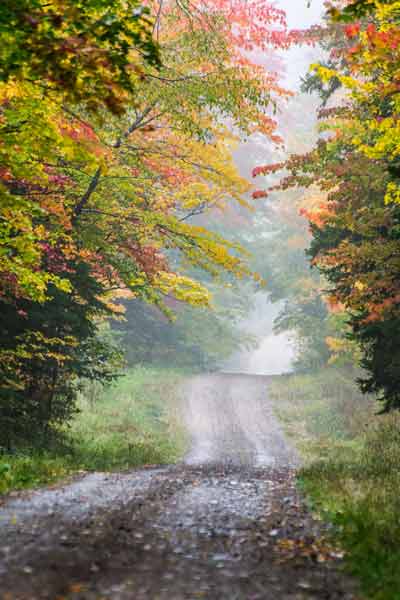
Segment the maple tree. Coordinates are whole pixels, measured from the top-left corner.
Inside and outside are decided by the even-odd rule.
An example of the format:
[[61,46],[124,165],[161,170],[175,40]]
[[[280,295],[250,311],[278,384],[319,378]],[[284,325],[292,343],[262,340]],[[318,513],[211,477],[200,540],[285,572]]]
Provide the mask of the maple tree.
[[125,1],[117,0],[110,3],[103,0],[52,0],[44,2],[40,0],[3,0],[0,16],[0,30],[2,38],[2,48],[0,56],[0,81],[30,81],[41,87],[49,94],[62,97],[65,101],[84,102],[87,108],[94,110],[105,105],[114,112],[121,112],[126,108],[125,103],[131,100],[130,95],[135,90],[141,75],[144,61],[154,64],[159,62],[157,45],[152,35],[152,22],[149,9],[136,1]]
[[[400,406],[400,392],[398,340],[400,295],[399,284],[399,185],[400,173],[398,166],[399,56],[399,2],[369,2],[365,12],[363,3],[352,3],[342,11],[338,8],[330,13],[336,24],[335,32],[341,31],[343,43],[333,49],[336,61],[335,66],[315,65],[314,69],[322,87],[334,78],[342,85],[339,104],[321,110],[323,136],[311,152],[290,157],[284,164],[261,167],[258,172],[276,172],[284,168],[290,173],[278,184],[281,189],[300,186],[319,189],[322,193],[320,200],[303,208],[303,213],[309,218],[313,238],[310,250],[311,259],[328,280],[331,304],[345,311],[351,330],[350,337],[360,345],[361,363],[366,373],[359,381],[364,392],[378,392],[387,410]],[[362,16],[361,21],[350,20],[356,15]]]
[[[81,376],[97,377],[95,368],[85,370],[84,362],[94,365],[96,353],[88,360],[82,349],[91,344],[101,361],[105,351],[96,342],[97,323],[109,314],[121,311],[120,298],[136,298],[168,308],[169,299],[205,307],[211,304],[210,292],[199,280],[186,274],[201,269],[214,278],[226,272],[238,277],[251,274],[239,245],[193,222],[193,217],[207,210],[222,210],[233,201],[248,206],[249,183],[237,173],[231,156],[236,140],[258,130],[277,143],[272,109],[284,92],[275,75],[248,58],[249,51],[287,45],[298,35],[286,33],[284,14],[261,0],[244,5],[218,1],[206,4],[150,3],[143,10],[128,2],[114,3],[111,17],[108,4],[97,0],[83,4],[82,20],[71,3],[23,3],[10,22],[16,24],[15,36],[5,23],[8,44],[2,57],[0,175],[1,212],[0,219],[0,303],[8,308],[2,314],[5,330],[1,358],[3,416],[8,413],[10,396],[20,399],[49,397],[48,408],[74,395]],[[46,46],[63,50],[47,63]],[[53,423],[57,412],[43,410],[43,422]],[[81,322],[65,317],[68,311],[81,314]],[[33,51],[32,62],[23,61],[27,48]],[[94,52],[80,53],[81,44],[89,44]],[[98,290],[88,299],[85,295],[85,276],[88,289]],[[107,54],[106,63],[99,69],[98,56]],[[39,25],[35,23],[37,11],[45,11]],[[19,69],[14,61],[17,54],[22,62]],[[100,93],[103,88],[109,89],[109,95]],[[32,6],[33,22],[27,11]]]

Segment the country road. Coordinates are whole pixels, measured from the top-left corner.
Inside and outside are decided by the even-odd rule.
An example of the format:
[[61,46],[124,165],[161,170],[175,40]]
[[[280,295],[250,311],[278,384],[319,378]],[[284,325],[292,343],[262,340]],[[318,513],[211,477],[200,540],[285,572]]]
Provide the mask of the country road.
[[183,464],[114,474],[98,473],[87,475],[67,485],[10,498],[0,508],[0,600],[145,600],[249,600],[356,599],[352,582],[342,574],[340,555],[323,540],[326,530],[307,510],[295,487],[294,480],[298,457],[286,440],[268,402],[268,378],[221,374],[197,377],[187,382],[183,392],[182,417],[191,439],[191,447]]

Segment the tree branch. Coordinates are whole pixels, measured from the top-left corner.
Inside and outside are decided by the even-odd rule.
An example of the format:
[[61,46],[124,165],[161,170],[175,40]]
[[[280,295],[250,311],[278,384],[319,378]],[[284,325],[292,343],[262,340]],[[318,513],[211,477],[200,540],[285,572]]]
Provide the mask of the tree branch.
[[136,119],[120,137],[116,141],[113,145],[114,148],[120,148],[125,140],[141,125],[148,114],[152,111],[156,104],[154,103],[147,107]]
[[101,172],[102,170],[100,165],[96,171],[90,182],[88,187],[86,191],[74,209],[74,213],[73,222],[76,222],[77,218],[79,217],[90,198],[96,189],[99,183],[101,176]]

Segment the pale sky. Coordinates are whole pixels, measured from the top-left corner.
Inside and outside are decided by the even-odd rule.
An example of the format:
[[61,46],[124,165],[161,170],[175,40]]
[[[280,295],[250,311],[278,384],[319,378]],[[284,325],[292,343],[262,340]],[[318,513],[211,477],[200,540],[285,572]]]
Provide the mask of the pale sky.
[[[276,0],[275,4],[285,10],[287,14],[289,27],[294,29],[297,28],[305,28],[320,21],[323,10],[323,0],[311,0],[309,2],[306,0]],[[310,8],[306,5],[310,3]]]
[[[275,4],[286,11],[289,28],[294,29],[304,29],[321,22],[323,11],[324,0],[311,0],[308,8],[308,0],[276,0]],[[298,88],[300,82],[300,78],[304,76],[310,64],[318,59],[320,55],[320,50],[307,47],[294,47],[283,55],[286,65],[286,83],[292,89]]]

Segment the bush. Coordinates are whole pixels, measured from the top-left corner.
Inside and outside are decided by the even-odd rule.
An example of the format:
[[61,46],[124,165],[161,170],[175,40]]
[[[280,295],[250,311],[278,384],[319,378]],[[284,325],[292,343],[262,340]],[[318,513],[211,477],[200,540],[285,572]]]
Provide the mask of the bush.
[[69,265],[68,276],[74,294],[59,289],[49,283],[47,300],[43,303],[21,298],[10,304],[0,298],[0,448],[11,450],[40,443],[42,447],[47,446],[55,431],[62,425],[69,422],[76,413],[77,392],[83,380],[109,383],[118,375],[122,362],[121,352],[110,336],[99,330],[97,323],[100,315],[104,316],[110,315],[110,308],[100,299],[104,289],[92,276],[88,265],[79,262]]

